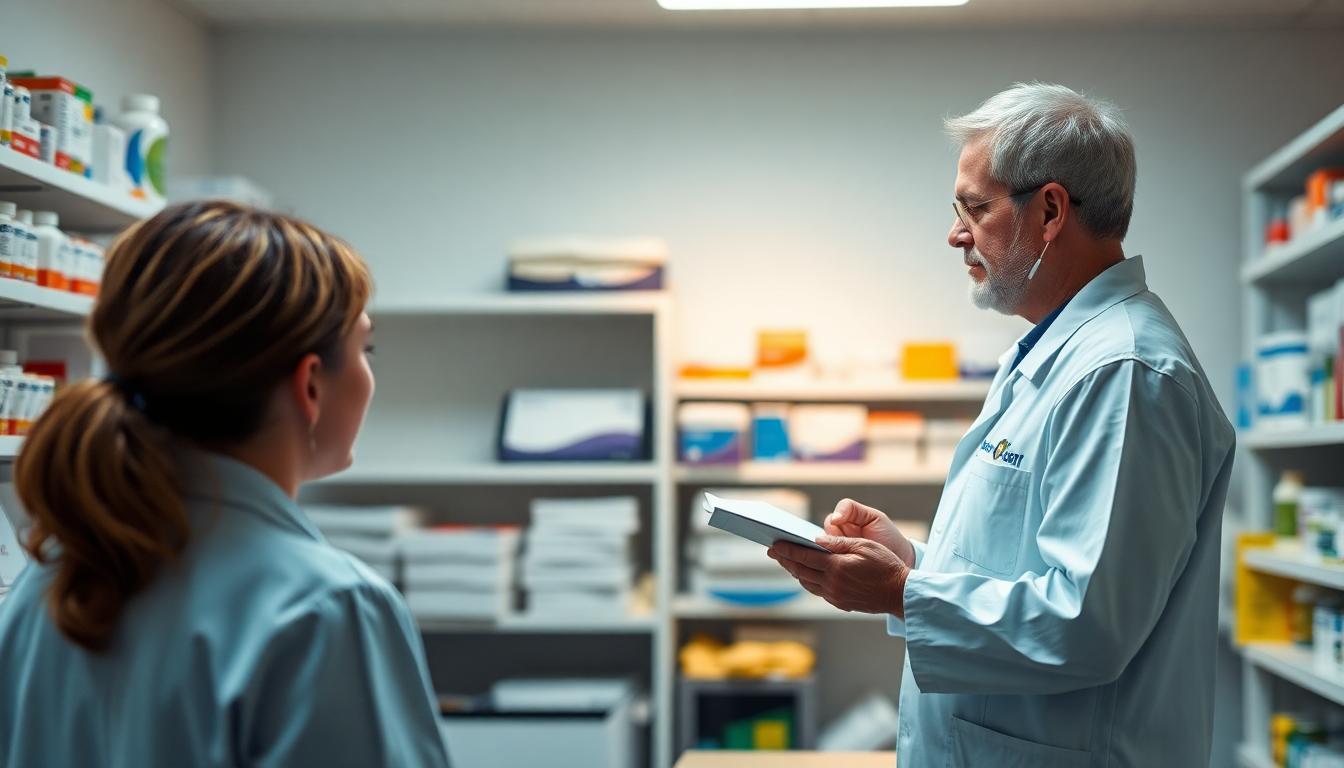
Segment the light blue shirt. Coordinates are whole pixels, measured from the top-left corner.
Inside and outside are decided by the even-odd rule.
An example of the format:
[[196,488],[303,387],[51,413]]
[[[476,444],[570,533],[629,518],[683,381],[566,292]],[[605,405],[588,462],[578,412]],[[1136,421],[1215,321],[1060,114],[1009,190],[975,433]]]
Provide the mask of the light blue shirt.
[[1015,369],[1016,348],[1005,355],[983,411],[959,446],[926,544],[916,544],[916,563],[904,591],[905,623],[889,618],[889,632],[907,637],[898,742],[899,768],[1133,766],[1208,766],[1212,737],[1221,519],[1233,458],[1235,435],[1186,339],[1162,302],[1147,287],[1140,257],[1112,266],[1077,293]]
[[108,766],[114,768],[153,768],[157,766],[447,766],[420,638],[404,602],[391,586],[351,556],[329,546],[293,502],[268,478],[244,464],[212,454],[189,454],[184,469],[185,499],[193,534],[185,553],[129,602],[108,651],[94,655],[71,643],[54,627],[43,598],[52,569],[32,564],[20,575],[0,611],[0,763],[9,768],[29,766]]

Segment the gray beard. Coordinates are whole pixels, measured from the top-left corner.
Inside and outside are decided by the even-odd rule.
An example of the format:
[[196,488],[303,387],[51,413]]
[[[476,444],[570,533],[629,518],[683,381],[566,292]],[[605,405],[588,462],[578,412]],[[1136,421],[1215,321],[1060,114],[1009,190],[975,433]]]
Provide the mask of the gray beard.
[[969,287],[971,301],[977,308],[993,310],[1006,315],[1015,315],[1025,296],[1030,284],[1027,277],[1036,259],[1036,253],[1018,239],[1016,232],[1006,260],[993,270],[976,249],[971,250],[969,256],[986,270],[986,278],[981,282],[971,281]]

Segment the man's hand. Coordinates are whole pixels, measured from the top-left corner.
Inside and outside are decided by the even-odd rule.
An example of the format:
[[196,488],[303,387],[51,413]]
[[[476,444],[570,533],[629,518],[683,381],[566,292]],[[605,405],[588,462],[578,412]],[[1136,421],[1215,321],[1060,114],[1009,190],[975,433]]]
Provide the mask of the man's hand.
[[829,536],[867,539],[882,545],[896,555],[908,566],[913,566],[915,555],[913,546],[886,515],[882,512],[849,499],[843,499],[837,505],[832,514],[828,515],[823,524],[823,529]]
[[824,552],[778,540],[767,553],[797,579],[803,588],[842,610],[904,617],[903,594],[908,567],[901,559],[883,545],[869,539],[820,536],[816,542],[830,551]]

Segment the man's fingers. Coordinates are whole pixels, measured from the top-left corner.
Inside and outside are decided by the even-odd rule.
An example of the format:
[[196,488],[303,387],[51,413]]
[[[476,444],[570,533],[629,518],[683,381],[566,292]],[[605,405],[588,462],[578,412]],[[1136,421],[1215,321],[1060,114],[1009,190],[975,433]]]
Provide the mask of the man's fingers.
[[817,543],[827,549],[832,556],[842,554],[850,554],[856,552],[862,547],[862,542],[867,540],[857,538],[830,536],[822,536],[817,538]]
[[860,503],[851,499],[846,498],[838,502],[835,509],[830,517],[836,518],[837,522],[842,521],[852,523],[861,527],[877,519],[885,517],[884,513],[876,509]]
[[780,565],[795,578],[801,581],[805,580],[814,582],[819,581],[823,574],[819,571],[808,567],[797,562],[782,558],[775,558]]
[[776,541],[769,550],[777,560],[781,558],[799,563],[815,570],[824,571],[831,556],[829,552],[822,552],[811,548],[785,541]]
[[808,592],[819,597],[826,598],[821,586],[820,583],[803,581],[798,581],[802,587]]

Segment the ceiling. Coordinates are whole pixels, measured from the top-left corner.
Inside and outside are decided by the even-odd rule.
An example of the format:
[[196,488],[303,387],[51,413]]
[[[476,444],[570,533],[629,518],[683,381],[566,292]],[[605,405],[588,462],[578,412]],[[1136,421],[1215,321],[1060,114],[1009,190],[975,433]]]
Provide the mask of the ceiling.
[[804,27],[867,28],[875,26],[888,27],[1037,26],[1066,24],[1209,25],[1304,27],[1344,24],[1344,0],[969,0],[967,5],[950,8],[897,8],[873,10],[793,11],[665,11],[653,0],[171,0],[214,25],[233,27],[259,25],[333,25],[555,27],[704,28]]

